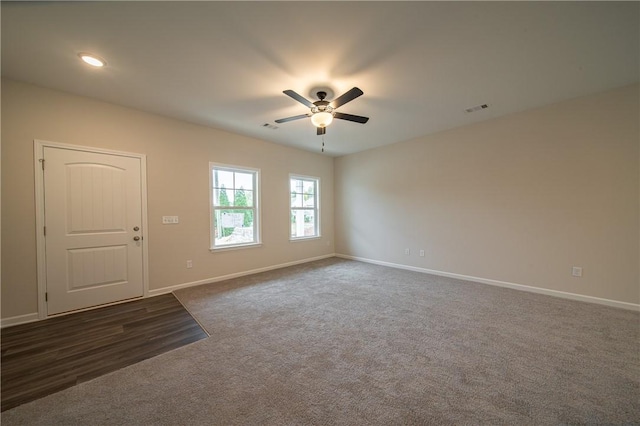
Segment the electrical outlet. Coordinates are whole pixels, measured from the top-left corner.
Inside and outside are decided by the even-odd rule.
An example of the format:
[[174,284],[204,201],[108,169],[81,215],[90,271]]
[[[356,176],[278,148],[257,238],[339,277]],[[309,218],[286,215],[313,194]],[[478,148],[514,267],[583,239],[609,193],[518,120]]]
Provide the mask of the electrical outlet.
[[425,250],[421,249],[423,250],[420,250],[419,255],[420,257],[424,257],[425,255]]
[[572,266],[572,276],[577,277],[582,277],[582,267],[578,267],[574,266],[573,268]]
[[408,248],[406,248],[404,252],[406,256],[407,255],[410,255],[410,249]]
[[186,268],[188,268],[188,269],[193,267],[193,263],[192,260],[187,260],[186,263]]

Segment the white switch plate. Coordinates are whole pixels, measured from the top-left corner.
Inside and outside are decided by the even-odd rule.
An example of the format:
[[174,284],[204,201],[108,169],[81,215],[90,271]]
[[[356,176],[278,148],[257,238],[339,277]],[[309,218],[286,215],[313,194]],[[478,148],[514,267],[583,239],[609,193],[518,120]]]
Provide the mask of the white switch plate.
[[577,277],[582,277],[582,267],[574,267],[576,266],[572,267],[572,276]]
[[179,219],[178,216],[163,216],[162,219],[162,223],[165,224],[177,224],[179,223]]
[[419,255],[421,256],[419,257],[424,257],[425,255],[425,250],[420,250]]
[[410,255],[410,249],[408,248],[406,248],[404,252],[405,252],[405,255]]
[[192,260],[187,260],[186,262],[186,266],[187,268],[191,268],[193,267],[193,263]]

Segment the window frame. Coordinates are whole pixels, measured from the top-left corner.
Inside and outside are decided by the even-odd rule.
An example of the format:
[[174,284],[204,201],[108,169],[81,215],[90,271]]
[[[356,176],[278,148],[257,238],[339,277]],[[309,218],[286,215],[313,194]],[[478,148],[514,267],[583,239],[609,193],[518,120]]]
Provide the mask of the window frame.
[[[288,181],[289,206],[288,213],[289,220],[288,221],[289,242],[303,241],[321,238],[321,219],[320,202],[321,180],[319,177],[290,173]],[[292,206],[291,193],[291,181],[294,179],[308,181],[313,181],[315,186],[314,196],[315,200],[313,208],[308,208],[302,207],[300,208]],[[292,225],[291,220],[292,210],[296,209],[309,210],[314,212],[315,224],[315,235],[309,236],[304,236],[296,237],[292,236],[291,227]]]
[[[209,162],[209,203],[210,211],[209,215],[210,231],[210,251],[215,252],[219,251],[258,247],[262,245],[261,232],[260,188],[260,169],[213,162]],[[215,238],[215,217],[216,211],[225,210],[217,208],[214,204],[215,199],[214,194],[214,170],[238,173],[249,173],[253,174],[253,207],[240,207],[243,209],[253,209],[254,242],[241,243],[220,245],[216,245]]]

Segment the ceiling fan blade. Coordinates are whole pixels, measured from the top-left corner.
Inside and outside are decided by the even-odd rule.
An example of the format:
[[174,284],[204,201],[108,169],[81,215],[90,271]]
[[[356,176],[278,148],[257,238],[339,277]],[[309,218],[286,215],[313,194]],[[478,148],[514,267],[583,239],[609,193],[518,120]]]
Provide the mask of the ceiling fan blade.
[[291,121],[309,117],[312,114],[303,114],[299,115],[275,120],[276,123],[283,123]]
[[354,87],[342,95],[331,102],[330,104],[333,108],[337,108],[345,104],[362,95],[363,95],[363,91],[356,87]]
[[317,135],[322,135],[326,134],[326,127],[317,127]]
[[363,124],[366,123],[369,119],[369,117],[360,116],[349,114],[348,114],[337,112],[334,113],[334,118],[346,120]]
[[313,103],[292,90],[286,90],[282,92],[295,100],[310,108],[314,107]]

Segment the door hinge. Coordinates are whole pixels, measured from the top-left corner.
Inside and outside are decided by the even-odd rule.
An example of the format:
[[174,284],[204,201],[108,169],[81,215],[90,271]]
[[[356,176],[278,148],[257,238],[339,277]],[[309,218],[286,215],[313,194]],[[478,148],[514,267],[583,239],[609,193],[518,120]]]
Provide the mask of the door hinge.
[[45,301],[48,302],[48,292],[45,292]]
[[44,228],[44,232],[43,230],[44,233],[44,236],[46,236],[46,226],[42,227]]
[[45,159],[39,159],[40,163],[41,162],[43,172],[45,169]]

